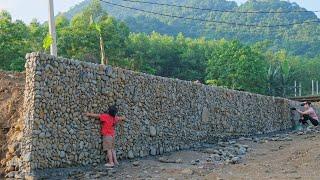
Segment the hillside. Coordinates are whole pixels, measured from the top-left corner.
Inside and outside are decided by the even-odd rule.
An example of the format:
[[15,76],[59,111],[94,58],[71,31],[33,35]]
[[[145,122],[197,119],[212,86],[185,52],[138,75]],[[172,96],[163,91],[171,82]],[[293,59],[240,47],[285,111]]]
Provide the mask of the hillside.
[[[113,6],[102,2],[103,8],[110,14],[118,19],[125,21],[131,31],[148,33],[155,31],[163,34],[176,35],[181,32],[188,37],[205,37],[209,39],[229,39],[227,40],[237,39],[245,43],[252,44],[261,41],[270,41],[268,46],[272,49],[285,49],[292,55],[299,55],[313,57],[320,55],[320,27],[319,23],[313,23],[281,27],[269,28],[247,27],[196,21],[187,20],[165,17]],[[110,2],[122,5],[159,13],[178,16],[236,23],[249,24],[270,25],[298,23],[319,20],[316,15],[312,12],[270,13],[261,13],[257,14],[253,13],[248,14],[242,13],[230,13],[209,11],[165,6],[153,5],[141,3],[127,2],[120,0],[107,0]],[[204,0],[200,2],[195,0],[164,0],[160,3],[168,4],[175,4],[194,7],[224,10],[241,11],[306,11],[306,9],[300,7],[295,3],[290,3],[286,1],[274,0],[250,0],[239,6],[234,1],[218,0]],[[64,14],[69,18],[88,6],[90,0],[85,0],[68,11]],[[159,2],[155,0],[148,0],[148,2]]]

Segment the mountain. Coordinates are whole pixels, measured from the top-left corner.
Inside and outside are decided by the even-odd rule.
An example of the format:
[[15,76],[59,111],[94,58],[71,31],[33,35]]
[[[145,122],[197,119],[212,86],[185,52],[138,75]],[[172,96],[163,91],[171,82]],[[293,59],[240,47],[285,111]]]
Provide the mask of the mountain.
[[[148,33],[155,31],[163,34],[176,35],[181,32],[186,36],[194,38],[201,37],[205,37],[208,39],[237,39],[244,43],[251,44],[262,41],[266,41],[270,49],[278,50],[279,49],[285,49],[291,55],[314,57],[320,55],[320,23],[312,23],[298,24],[307,21],[320,21],[316,15],[312,12],[306,12],[307,10],[294,3],[277,0],[250,0],[243,4],[238,6],[236,2],[224,0],[163,0],[160,2],[156,0],[149,0],[146,2],[156,3],[171,4],[224,11],[240,11],[287,12],[289,13],[243,13],[221,12],[183,8],[125,1],[121,0],[103,0],[101,3],[104,9],[111,15],[118,19],[126,22],[132,32],[143,32]],[[231,25],[227,24],[210,22],[188,20],[162,16],[116,6],[105,3],[109,2],[120,5],[153,12],[170,15],[190,18],[205,19],[211,21],[230,22],[240,24],[251,24],[262,26],[270,26],[282,24],[296,24],[291,26],[277,27],[255,27]],[[90,0],[85,0],[64,14],[70,19],[90,4]],[[293,11],[305,11],[303,12],[291,12]]]

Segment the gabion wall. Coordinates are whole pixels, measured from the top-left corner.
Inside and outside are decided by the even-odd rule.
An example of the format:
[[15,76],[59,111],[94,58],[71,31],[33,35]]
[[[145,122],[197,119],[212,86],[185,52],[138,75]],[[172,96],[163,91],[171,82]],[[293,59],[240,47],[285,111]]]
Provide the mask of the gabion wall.
[[24,170],[29,171],[39,169],[58,167],[66,167],[100,163],[104,161],[105,156],[102,151],[99,120],[86,118],[82,113],[89,112],[99,113],[106,110],[110,104],[118,104],[120,115],[127,116],[127,121],[117,127],[116,146],[118,155],[122,158],[131,158],[162,154],[167,152],[185,149],[207,143],[214,142],[220,138],[238,135],[246,135],[276,131],[286,129],[291,127],[289,107],[291,102],[289,100],[230,90],[175,79],[171,79],[143,74],[117,68],[50,56],[38,53],[31,53],[26,56],[27,60],[26,65],[25,120],[24,140],[23,144]]

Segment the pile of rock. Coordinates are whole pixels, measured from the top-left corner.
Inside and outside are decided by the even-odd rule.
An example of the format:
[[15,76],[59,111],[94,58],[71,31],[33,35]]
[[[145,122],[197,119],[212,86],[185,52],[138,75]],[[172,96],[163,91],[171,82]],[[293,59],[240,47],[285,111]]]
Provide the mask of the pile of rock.
[[267,143],[269,141],[292,141],[292,138],[288,136],[290,135],[288,134],[276,134],[278,135],[274,135],[262,137],[242,138],[238,139],[241,140],[247,140],[252,141],[258,143]]
[[240,162],[248,151],[249,151],[249,147],[246,145],[240,144],[235,141],[231,140],[233,141],[223,142],[219,142],[216,146],[212,148],[208,148],[200,151],[210,154],[207,160],[209,162],[216,162],[231,163],[236,164]]

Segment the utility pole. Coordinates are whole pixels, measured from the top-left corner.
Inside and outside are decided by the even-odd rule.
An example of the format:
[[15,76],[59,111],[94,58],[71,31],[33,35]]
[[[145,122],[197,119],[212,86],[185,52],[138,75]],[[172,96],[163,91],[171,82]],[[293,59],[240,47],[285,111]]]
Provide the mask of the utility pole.
[[302,94],[302,86],[300,81],[299,83],[299,94],[300,98]]
[[312,80],[312,95],[314,95],[314,80]]
[[294,85],[295,97],[297,96],[297,81],[294,81]]
[[49,0],[49,24],[48,22],[49,26],[49,34],[51,35],[53,43],[52,41],[52,43],[50,47],[50,54],[57,57],[57,53],[56,38],[56,32],[54,16],[54,11],[53,0]]

